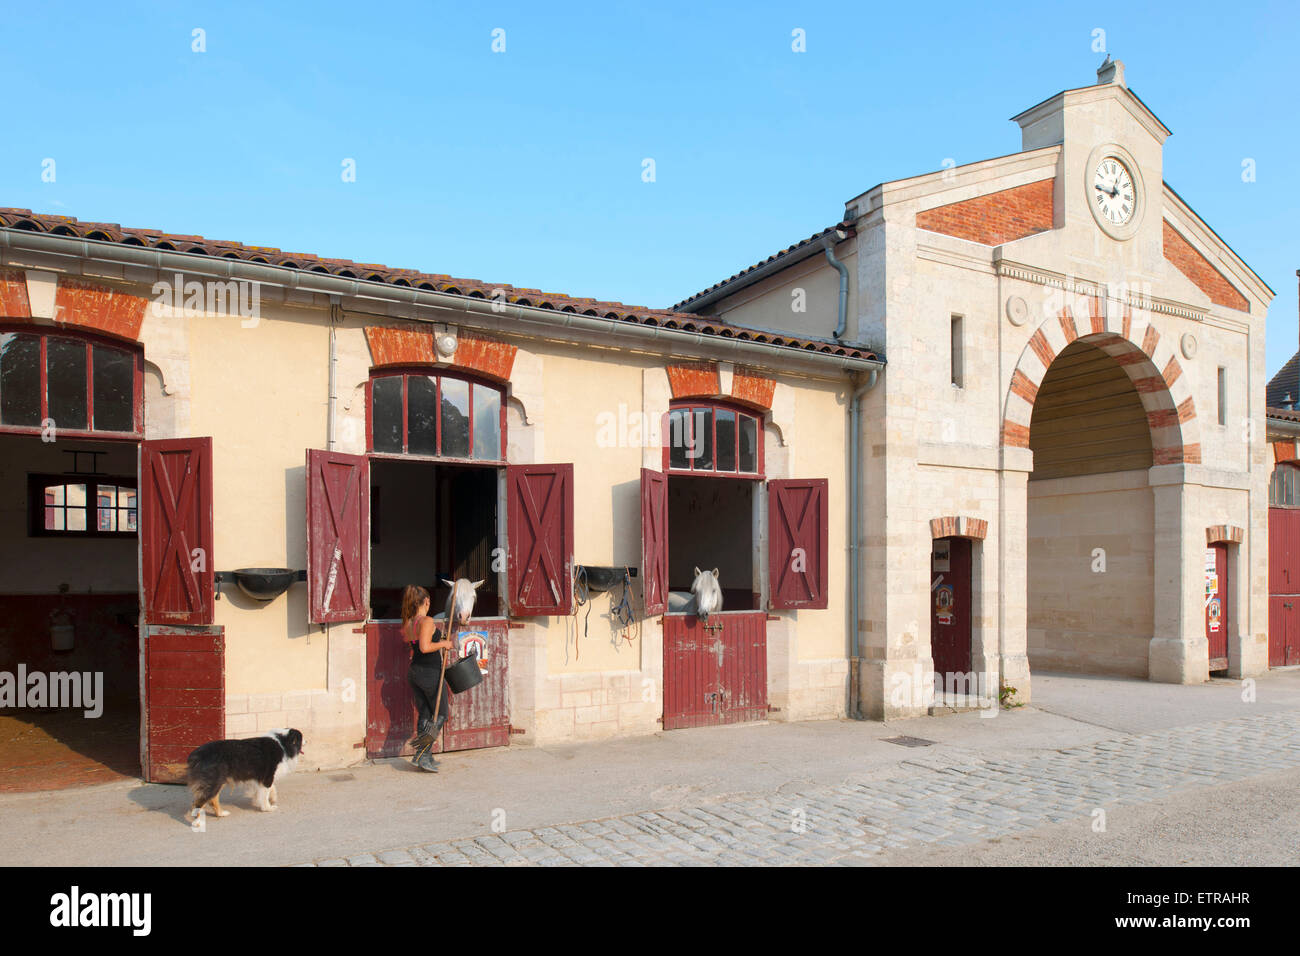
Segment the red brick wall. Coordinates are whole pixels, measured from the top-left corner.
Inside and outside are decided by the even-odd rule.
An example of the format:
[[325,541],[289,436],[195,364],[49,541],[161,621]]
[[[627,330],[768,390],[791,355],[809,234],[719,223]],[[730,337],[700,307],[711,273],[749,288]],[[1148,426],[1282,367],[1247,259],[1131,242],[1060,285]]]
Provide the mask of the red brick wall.
[[98,331],[133,341],[138,341],[148,299],[79,279],[59,277],[55,298],[55,323]]
[[995,245],[1052,229],[1053,223],[1053,202],[1054,178],[1040,181],[920,212],[916,216],[916,227],[988,245]]
[[1249,311],[1249,301],[1234,287],[1180,234],[1167,221],[1163,223],[1163,250],[1165,258],[1197,286],[1208,295],[1212,303],[1245,312]]
[[30,312],[25,273],[17,270],[0,270],[0,318],[30,318]]
[[[372,326],[364,329],[372,357],[372,366],[377,366],[438,364],[432,332]],[[441,364],[486,376],[501,381],[509,381],[518,347],[462,330],[457,334],[457,348],[451,360]]]

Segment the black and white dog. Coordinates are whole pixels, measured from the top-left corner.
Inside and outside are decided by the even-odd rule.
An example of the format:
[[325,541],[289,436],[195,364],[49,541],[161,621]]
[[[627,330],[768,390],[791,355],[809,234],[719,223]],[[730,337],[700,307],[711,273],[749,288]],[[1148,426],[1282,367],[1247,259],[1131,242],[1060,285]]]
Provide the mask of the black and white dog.
[[187,763],[187,782],[192,794],[192,826],[198,829],[204,808],[210,804],[214,815],[222,818],[230,813],[220,808],[219,798],[222,788],[227,784],[253,783],[256,787],[255,802],[262,811],[275,811],[277,799],[275,788],[276,780],[293,771],[302,752],[302,735],[297,729],[276,729],[261,737],[212,741],[197,748],[189,755]]

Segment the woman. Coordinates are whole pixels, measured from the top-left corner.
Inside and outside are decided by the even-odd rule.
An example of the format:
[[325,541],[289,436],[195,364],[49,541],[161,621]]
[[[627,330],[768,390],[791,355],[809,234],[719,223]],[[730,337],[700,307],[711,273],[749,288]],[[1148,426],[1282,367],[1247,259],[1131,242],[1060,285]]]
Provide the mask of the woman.
[[417,734],[411,743],[417,750],[412,762],[423,771],[437,772],[438,766],[432,755],[432,749],[449,714],[449,694],[443,686],[442,651],[452,649],[452,640],[436,640],[441,636],[428,612],[430,604],[430,593],[421,586],[410,585],[404,589],[402,599],[402,635],[404,640],[412,644],[412,658],[408,673],[418,713]]

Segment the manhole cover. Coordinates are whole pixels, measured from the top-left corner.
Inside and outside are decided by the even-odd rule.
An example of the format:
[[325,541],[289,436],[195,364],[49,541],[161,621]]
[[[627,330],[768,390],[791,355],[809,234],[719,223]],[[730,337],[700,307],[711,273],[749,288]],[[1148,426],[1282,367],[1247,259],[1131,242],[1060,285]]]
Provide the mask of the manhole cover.
[[883,738],[884,742],[886,742],[905,747],[925,747],[933,745],[936,742],[920,738],[904,735],[891,738]]

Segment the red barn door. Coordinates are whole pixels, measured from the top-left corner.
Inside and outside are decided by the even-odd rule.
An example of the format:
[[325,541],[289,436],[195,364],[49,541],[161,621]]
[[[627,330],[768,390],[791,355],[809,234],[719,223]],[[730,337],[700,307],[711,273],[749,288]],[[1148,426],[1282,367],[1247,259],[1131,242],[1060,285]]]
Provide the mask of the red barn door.
[[664,613],[667,606],[668,580],[668,489],[666,476],[660,472],[643,468],[641,472],[641,507],[643,599],[645,614],[651,616]]
[[306,452],[307,562],[309,593],[309,620],[313,623],[333,623],[365,620],[368,616],[370,539],[370,476],[368,459],[364,456],[310,449]]
[[[477,687],[450,697],[450,714],[437,750],[454,751],[509,745],[507,621],[503,619],[477,619],[462,627],[457,634],[461,642],[481,642],[484,679]],[[366,625],[368,685],[366,751],[370,758],[406,756],[413,752],[408,743],[414,733],[416,714],[407,674],[410,661],[410,645],[401,638],[399,621],[370,622]]]
[[766,611],[724,612],[711,614],[707,624],[692,614],[671,613],[664,615],[664,704],[663,725],[665,730],[724,724],[765,719],[767,715],[767,672]]
[[211,437],[144,441],[141,447],[140,486],[140,532],[142,559],[142,584],[145,621],[150,624],[211,625],[214,595],[212,457]]
[[1293,508],[1271,507],[1269,513],[1269,666],[1284,666],[1300,664],[1300,535],[1300,509]]
[[507,465],[507,586],[509,610],[512,615],[538,615],[563,616],[571,613],[573,601],[574,503],[574,468],[571,464]]
[[931,648],[935,674],[942,675],[945,687],[951,683],[945,676],[950,674],[966,676],[971,672],[972,653],[971,576],[972,568],[970,539],[952,537],[936,539],[932,545],[931,599]]
[[1205,554],[1205,630],[1209,651],[1209,671],[1228,669],[1228,632],[1230,617],[1227,544],[1214,544],[1207,548]]
[[145,644],[147,718],[143,761],[145,780],[157,783],[183,782],[188,754],[199,745],[225,737],[224,628],[216,627],[189,629],[149,628]]
[[212,626],[214,598],[212,440],[206,437],[142,442],[141,448],[140,487],[141,588],[144,623],[144,719],[142,725],[142,770],[150,782],[176,782],[183,779],[187,754],[201,743],[224,737],[224,629]]

